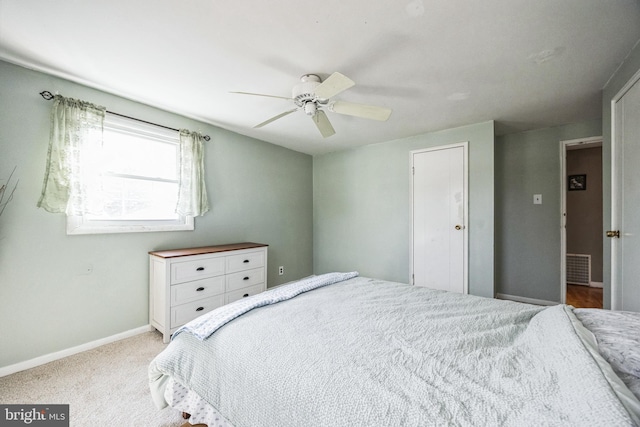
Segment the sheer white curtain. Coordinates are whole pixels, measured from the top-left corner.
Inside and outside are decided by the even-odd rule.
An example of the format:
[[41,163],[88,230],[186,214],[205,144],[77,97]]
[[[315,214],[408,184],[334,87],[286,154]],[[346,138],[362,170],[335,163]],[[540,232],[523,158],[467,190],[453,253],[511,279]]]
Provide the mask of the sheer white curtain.
[[41,197],[38,202],[38,206],[50,212],[71,215],[80,215],[91,212],[92,208],[89,204],[88,192],[95,191],[99,184],[97,180],[100,163],[100,149],[102,145],[103,126],[105,114],[105,108],[86,102],[56,95],[54,99],[50,117],[51,125],[48,157]]
[[[85,214],[100,214],[104,205],[101,174],[103,166],[102,149],[104,128],[105,108],[81,101],[56,95],[51,113],[51,127],[48,157],[41,197],[37,205],[50,212],[81,216]],[[204,157],[203,136],[199,133],[181,129],[180,134],[180,163],[178,199],[175,212],[184,216],[201,216],[209,210],[204,173]]]
[[176,210],[179,215],[201,216],[209,210],[204,173],[204,145],[203,136],[199,133],[182,129],[180,133],[180,179],[178,200]]

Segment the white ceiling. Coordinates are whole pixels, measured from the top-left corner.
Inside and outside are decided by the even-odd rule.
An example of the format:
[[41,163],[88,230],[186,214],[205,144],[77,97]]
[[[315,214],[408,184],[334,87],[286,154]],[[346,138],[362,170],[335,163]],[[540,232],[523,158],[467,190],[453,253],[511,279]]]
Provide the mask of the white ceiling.
[[[400,1],[334,0],[313,1],[301,0],[108,0],[0,0],[0,58],[65,78],[304,153],[317,154],[495,119],[497,132],[501,134],[599,118],[602,110],[601,90],[640,38],[640,2],[634,0],[409,0]],[[309,118],[299,111],[257,130],[251,127],[294,106],[287,100],[231,94],[235,90],[288,97],[302,74],[313,73],[325,78],[336,70],[356,81],[356,85],[339,95],[340,100],[390,107],[394,112],[386,123],[327,113],[337,133],[324,140]]]

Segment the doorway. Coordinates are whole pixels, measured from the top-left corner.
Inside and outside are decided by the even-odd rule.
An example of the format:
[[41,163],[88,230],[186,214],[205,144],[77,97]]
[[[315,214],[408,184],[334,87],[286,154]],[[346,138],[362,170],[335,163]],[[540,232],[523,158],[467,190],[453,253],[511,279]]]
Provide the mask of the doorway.
[[462,293],[468,293],[467,243],[468,169],[468,143],[455,144],[411,152],[412,179],[411,184],[412,239],[411,262],[411,270],[412,284],[429,288]]
[[602,136],[561,142],[562,169],[561,180],[562,184],[561,241],[562,253],[561,266],[561,301],[577,308],[603,308],[603,208],[602,187],[603,181],[602,172]]

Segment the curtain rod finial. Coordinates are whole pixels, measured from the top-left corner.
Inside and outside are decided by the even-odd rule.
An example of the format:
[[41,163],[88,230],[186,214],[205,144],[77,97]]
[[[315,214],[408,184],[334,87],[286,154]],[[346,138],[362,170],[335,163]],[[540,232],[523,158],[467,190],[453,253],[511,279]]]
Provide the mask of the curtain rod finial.
[[50,100],[54,98],[54,96],[51,92],[47,91],[43,91],[39,94],[46,100]]

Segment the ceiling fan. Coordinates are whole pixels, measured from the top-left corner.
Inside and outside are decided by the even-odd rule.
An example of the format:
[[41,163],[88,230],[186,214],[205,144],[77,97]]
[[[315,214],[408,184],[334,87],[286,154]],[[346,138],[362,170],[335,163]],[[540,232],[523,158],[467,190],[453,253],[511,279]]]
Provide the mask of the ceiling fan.
[[279,96],[245,92],[230,92],[237,94],[261,96],[291,100],[295,104],[295,108],[279,114],[253,127],[259,128],[299,110],[303,110],[307,116],[311,117],[313,121],[324,138],[334,135],[335,131],[323,109],[334,113],[381,121],[386,121],[389,117],[392,110],[384,107],[353,103],[330,99],[356,84],[353,81],[339,72],[335,72],[322,82],[320,77],[314,74],[305,74],[300,78],[300,82],[293,87],[291,98]]

